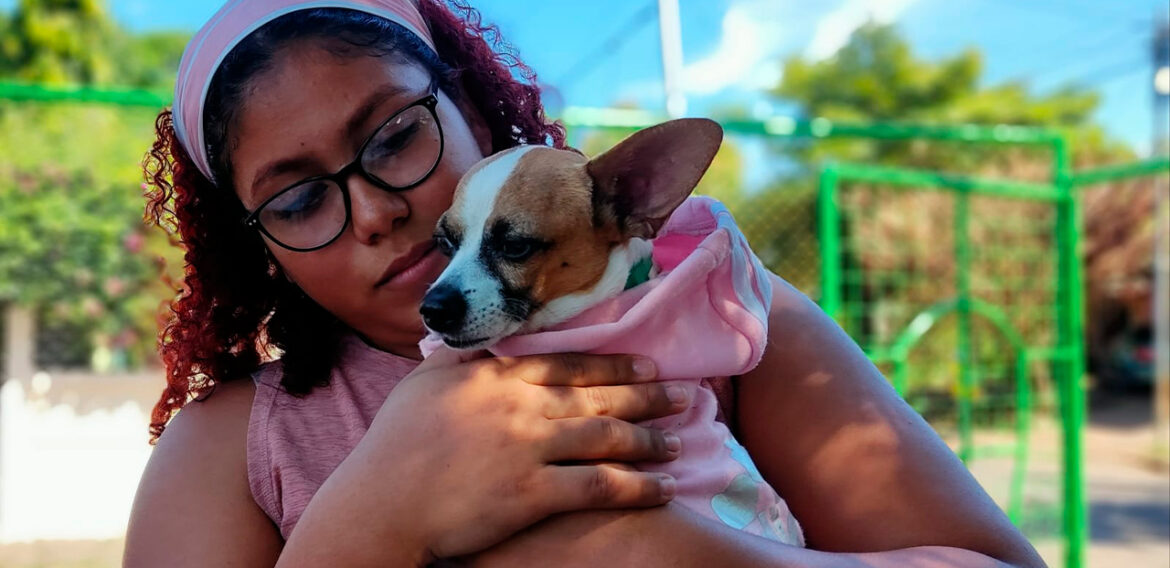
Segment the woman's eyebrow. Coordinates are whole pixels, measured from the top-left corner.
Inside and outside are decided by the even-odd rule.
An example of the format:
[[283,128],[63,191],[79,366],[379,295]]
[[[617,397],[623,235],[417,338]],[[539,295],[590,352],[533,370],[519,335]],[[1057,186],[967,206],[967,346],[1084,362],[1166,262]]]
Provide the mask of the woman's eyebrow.
[[347,120],[345,124],[346,132],[353,132],[361,128],[367,121],[372,113],[387,99],[414,91],[415,90],[401,84],[387,84],[380,87],[370,94],[356,109]]
[[[387,84],[378,88],[365,98],[362,102],[350,115],[345,124],[345,132],[354,132],[363,126],[375,110],[387,99],[407,93],[415,90],[400,84]],[[277,160],[258,170],[249,187],[254,189],[269,178],[289,172],[314,166],[316,162],[307,156],[299,156]]]
[[278,176],[291,171],[303,170],[316,165],[316,161],[306,155],[280,159],[273,162],[258,170],[249,187],[252,192],[263,182],[272,177]]

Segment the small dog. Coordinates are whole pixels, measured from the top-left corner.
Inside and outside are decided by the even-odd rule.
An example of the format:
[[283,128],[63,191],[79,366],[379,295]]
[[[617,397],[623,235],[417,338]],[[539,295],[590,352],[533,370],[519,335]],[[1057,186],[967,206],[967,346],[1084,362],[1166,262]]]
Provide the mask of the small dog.
[[757,365],[767,341],[767,314],[771,298],[771,280],[724,207],[710,198],[687,199],[715,157],[722,140],[722,127],[706,119],[678,119],[639,131],[592,160],[572,151],[525,145],[493,155],[473,167],[458,184],[452,207],[439,219],[434,239],[451,262],[425,295],[420,311],[431,334],[421,345],[427,355],[443,343],[457,349],[489,349],[500,356],[555,352],[632,353],[648,356],[657,364],[660,381],[677,381],[693,397],[691,409],[649,424],[678,433],[684,445],[680,458],[668,464],[639,464],[640,470],[668,472],[679,481],[675,502],[741,530],[795,545],[803,545],[802,532],[783,501],[764,480],[744,450],[716,417],[719,403],[705,378],[740,375]]

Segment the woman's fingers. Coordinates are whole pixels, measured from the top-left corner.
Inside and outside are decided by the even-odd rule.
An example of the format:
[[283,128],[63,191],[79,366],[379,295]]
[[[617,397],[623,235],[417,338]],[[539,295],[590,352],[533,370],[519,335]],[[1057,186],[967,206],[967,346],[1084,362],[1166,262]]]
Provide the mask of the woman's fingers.
[[680,384],[650,382],[658,376],[653,361],[642,357],[623,355],[590,355],[570,353],[562,353],[511,358],[496,358],[473,363],[477,365],[492,366],[495,373],[506,380],[519,379],[528,384],[542,387],[544,417],[559,418],[586,416],[612,416],[629,421],[642,421],[679,413],[690,404],[691,393]]
[[552,419],[591,416],[610,416],[631,422],[636,422],[658,418],[678,413],[690,405],[691,395],[683,385],[674,383],[644,383],[631,385],[584,387],[542,387],[547,399],[544,403],[544,417]]
[[552,433],[540,456],[547,462],[599,460],[627,462],[650,461],[670,461],[677,458],[681,450],[681,441],[675,434],[642,427],[611,417],[594,418],[568,418],[551,422]]
[[647,473],[601,464],[590,465],[547,467],[541,474],[550,478],[548,485],[552,495],[541,496],[542,504],[552,507],[549,514],[571,511],[598,509],[642,508],[662,505],[673,499],[676,491],[675,479],[663,473]]
[[657,371],[653,362],[648,358],[625,355],[591,355],[572,353],[560,353],[512,358],[501,357],[494,360],[503,367],[498,370],[506,376],[518,378],[535,385],[550,386],[572,386],[576,387],[618,385],[647,382],[657,377]]

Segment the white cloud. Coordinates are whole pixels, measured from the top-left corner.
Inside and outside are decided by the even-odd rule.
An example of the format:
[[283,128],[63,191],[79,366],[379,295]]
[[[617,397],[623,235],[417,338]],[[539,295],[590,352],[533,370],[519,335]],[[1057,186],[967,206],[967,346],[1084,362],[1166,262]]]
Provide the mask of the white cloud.
[[888,23],[895,20],[920,0],[847,0],[834,10],[820,19],[805,54],[809,58],[816,60],[828,58],[846,44],[851,34],[858,28],[870,20],[880,23]]
[[[831,8],[819,3],[804,5],[793,14],[793,4],[776,0],[733,0],[722,20],[720,41],[715,49],[693,61],[688,53],[683,54],[690,63],[683,67],[683,93],[689,97],[701,98],[719,94],[729,89],[737,89],[751,93],[765,90],[781,82],[783,69],[778,63],[784,55],[802,47],[807,58],[822,59],[830,56],[846,43],[852,32],[869,20],[885,23],[894,21],[921,0],[842,0]],[[661,76],[624,84],[614,100],[647,102],[661,100],[663,85]],[[810,28],[812,37],[803,46],[795,43],[806,37]]]
[[779,47],[780,31],[778,2],[740,2],[730,7],[724,16],[720,43],[713,53],[684,67],[684,89],[691,94],[711,94],[732,86],[749,82],[763,62],[775,56]]
[[[732,87],[739,87],[749,90],[757,90],[772,87],[779,79],[780,66],[775,63],[781,54],[785,36],[781,18],[782,3],[775,0],[735,0],[723,17],[720,42],[713,51],[683,67],[683,88],[686,95],[709,96]],[[622,100],[643,100],[661,96],[663,85],[660,77],[649,79],[625,85],[618,98]],[[684,49],[684,59],[689,58]]]

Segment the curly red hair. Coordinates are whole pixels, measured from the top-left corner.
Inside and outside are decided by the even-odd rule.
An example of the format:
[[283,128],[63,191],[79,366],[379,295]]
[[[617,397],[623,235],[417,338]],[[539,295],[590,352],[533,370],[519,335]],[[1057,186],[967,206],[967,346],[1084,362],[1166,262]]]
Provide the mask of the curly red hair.
[[[185,277],[159,335],[159,351],[165,366],[167,385],[154,408],[150,426],[152,444],[161,435],[169,419],[190,400],[208,396],[219,382],[244,379],[279,351],[284,369],[283,387],[299,396],[326,382],[344,326],[297,289],[280,272],[257,233],[241,223],[243,208],[234,193],[211,183],[200,172],[178,141],[169,109],[157,116],[155,141],[143,164],[148,183],[146,219],[166,230],[185,251]],[[518,60],[513,50],[502,41],[497,27],[485,24],[478,12],[462,0],[418,0],[420,12],[430,28],[440,60],[451,69],[450,79],[483,117],[492,135],[493,152],[526,143],[565,147],[565,128],[546,119],[533,71]]]

